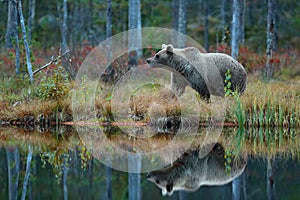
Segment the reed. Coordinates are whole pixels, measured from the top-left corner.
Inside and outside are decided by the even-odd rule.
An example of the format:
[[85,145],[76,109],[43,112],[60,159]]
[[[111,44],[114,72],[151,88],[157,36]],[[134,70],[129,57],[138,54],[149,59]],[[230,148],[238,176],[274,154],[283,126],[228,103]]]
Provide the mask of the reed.
[[294,128],[299,127],[300,123],[300,85],[294,84],[280,83],[265,83],[257,81],[249,83],[246,93],[242,96],[227,97],[228,101],[235,106],[230,107],[228,113],[234,113],[234,118],[239,126],[252,127],[261,127],[265,128],[272,127],[277,127]]

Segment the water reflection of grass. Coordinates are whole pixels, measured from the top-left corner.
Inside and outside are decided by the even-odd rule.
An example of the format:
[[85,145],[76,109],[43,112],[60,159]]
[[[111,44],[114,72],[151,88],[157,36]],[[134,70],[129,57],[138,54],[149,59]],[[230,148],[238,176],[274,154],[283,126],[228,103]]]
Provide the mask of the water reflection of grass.
[[[61,131],[56,134],[54,130],[41,133],[38,131],[25,131],[21,129],[13,128],[0,128],[0,145],[3,146],[11,144],[16,144],[19,146],[33,145],[36,152],[46,148],[50,151],[60,149],[71,149],[77,146],[90,145],[85,141],[90,141],[97,149],[93,150],[107,152],[111,145],[118,146],[126,151],[137,152],[152,152],[168,146],[170,151],[166,151],[165,159],[170,157],[170,152],[179,152],[183,149],[187,149],[186,145],[190,144],[190,148],[197,148],[202,144],[207,133],[204,127],[196,133],[191,133],[184,135],[178,136],[171,134],[158,134],[151,137],[135,137],[131,135],[124,134],[121,129],[106,129],[109,130],[114,130],[115,134],[109,134],[106,132],[99,132],[99,127],[81,129],[90,131],[78,134],[75,130],[72,132],[65,132]],[[245,129],[241,128],[237,129],[231,128],[229,129],[224,129],[218,140],[225,148],[238,154],[257,156],[274,156],[279,154],[283,156],[288,155],[295,157],[300,158],[300,143],[299,130],[295,129],[263,129],[259,128],[253,129]]]
[[[184,150],[191,150],[198,149],[202,144],[207,132],[205,128],[198,130],[198,133],[192,133],[175,138],[175,135],[169,134],[158,134],[148,138],[135,138],[132,136],[124,134],[121,129],[107,129],[103,132],[99,132],[99,127],[89,128],[83,128],[86,132],[79,133],[74,130],[73,132],[65,132],[61,131],[54,134],[55,130],[46,132],[32,131],[25,131],[21,129],[14,128],[2,127],[0,130],[0,146],[11,146],[18,147],[22,154],[27,153],[29,145],[33,147],[33,154],[39,156],[43,165],[48,165],[52,166],[55,176],[60,180],[62,173],[64,167],[68,167],[69,159],[78,159],[81,169],[86,169],[93,157],[97,159],[115,158],[125,156],[119,152],[115,151],[115,147],[121,148],[125,151],[136,152],[152,152],[167,147],[169,148],[149,157],[154,165],[158,162],[171,163],[182,154]],[[267,156],[270,158],[277,156],[284,157],[291,157],[300,161],[300,143],[299,130],[293,129],[248,129],[246,130],[242,128],[238,129],[231,128],[229,129],[224,129],[218,140],[218,141],[231,156],[237,156],[258,158]],[[106,132],[114,130],[114,134]],[[190,143],[189,147],[185,146]]]
[[269,156],[273,157],[277,155],[281,155],[283,156],[290,155],[296,158],[300,159],[300,143],[299,130],[295,129],[289,129],[277,128],[269,129],[271,128],[261,129],[263,128],[247,129],[239,128],[234,134],[230,133],[225,133],[221,139],[227,147],[233,150],[238,153],[246,155],[259,156]]

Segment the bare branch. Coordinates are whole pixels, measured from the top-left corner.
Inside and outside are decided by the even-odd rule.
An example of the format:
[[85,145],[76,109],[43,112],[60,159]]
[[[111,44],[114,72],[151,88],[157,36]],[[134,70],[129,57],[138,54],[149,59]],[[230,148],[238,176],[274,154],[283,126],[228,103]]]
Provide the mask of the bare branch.
[[59,60],[60,59],[68,53],[71,51],[68,50],[66,51],[61,55],[57,57],[56,58],[51,60],[51,61],[35,70],[33,73],[33,75],[34,75],[40,71],[48,67]]

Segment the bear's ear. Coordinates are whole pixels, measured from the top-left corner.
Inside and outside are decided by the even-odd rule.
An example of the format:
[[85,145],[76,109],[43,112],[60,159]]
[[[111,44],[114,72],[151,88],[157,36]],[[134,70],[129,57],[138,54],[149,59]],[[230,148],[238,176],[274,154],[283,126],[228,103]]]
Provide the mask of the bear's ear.
[[173,46],[172,45],[168,45],[166,48],[166,52],[172,54],[173,52]]
[[166,49],[167,47],[167,45],[166,44],[162,44],[162,49]]

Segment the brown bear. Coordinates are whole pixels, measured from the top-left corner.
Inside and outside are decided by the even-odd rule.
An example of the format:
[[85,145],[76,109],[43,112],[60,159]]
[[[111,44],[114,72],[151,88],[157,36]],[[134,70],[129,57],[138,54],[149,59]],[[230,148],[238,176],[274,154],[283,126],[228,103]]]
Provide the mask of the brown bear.
[[226,73],[229,69],[230,76],[231,88],[232,91],[236,91],[242,94],[246,87],[247,74],[243,66],[229,55],[220,53],[201,53],[197,48],[191,47],[180,49],[175,48],[171,45],[162,44],[162,49],[151,58],[147,59],[147,63],[152,67],[166,67],[179,74],[185,79],[185,82],[181,81],[178,83],[175,93],[180,96],[184,91],[185,86],[188,84],[200,94],[205,99],[209,100],[211,95],[224,97],[224,82],[226,77]]
[[222,185],[226,184],[230,182],[242,174],[246,166],[247,162],[247,158],[237,157],[233,157],[228,163],[225,157],[225,150],[221,144],[217,143],[213,148],[206,156],[202,157],[201,158],[200,153],[202,149],[191,150],[185,153],[170,166],[166,167],[162,169],[150,172],[147,175],[147,179],[152,182],[159,187],[162,191],[162,195],[172,195],[174,191],[184,190],[185,191],[194,191],[198,190],[201,186],[206,185]]

